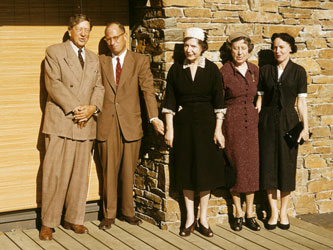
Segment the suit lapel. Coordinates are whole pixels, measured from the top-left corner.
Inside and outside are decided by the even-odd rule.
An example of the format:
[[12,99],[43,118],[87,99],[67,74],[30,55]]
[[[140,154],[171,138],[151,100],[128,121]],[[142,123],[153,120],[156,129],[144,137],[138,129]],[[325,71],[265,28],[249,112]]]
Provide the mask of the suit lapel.
[[83,70],[80,64],[79,60],[72,47],[69,41],[68,41],[64,43],[66,44],[65,45],[67,57],[64,58],[64,59],[73,73],[73,74],[77,79],[80,83],[81,82],[82,74]]
[[83,75],[81,78],[79,90],[79,93],[86,91],[84,90],[90,85],[87,83],[85,83],[85,79],[89,79],[89,77],[90,75],[95,73],[96,68],[93,62],[95,61],[92,56],[90,50],[89,52],[86,48],[85,53],[85,62],[83,71]]
[[124,59],[124,63],[123,64],[121,73],[118,86],[118,90],[124,86],[128,77],[132,75],[134,71],[134,59],[132,55],[132,52],[127,50],[126,55]]
[[103,60],[102,60],[101,64],[103,68],[103,72],[105,73],[107,79],[110,86],[114,92],[115,94],[117,88],[115,83],[113,70],[112,57],[110,56],[102,56]]

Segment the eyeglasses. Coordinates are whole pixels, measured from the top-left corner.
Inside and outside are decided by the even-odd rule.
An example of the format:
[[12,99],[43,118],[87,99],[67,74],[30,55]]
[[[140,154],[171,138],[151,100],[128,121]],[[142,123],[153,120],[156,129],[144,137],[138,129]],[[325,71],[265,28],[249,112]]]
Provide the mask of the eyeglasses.
[[116,42],[118,42],[119,38],[126,33],[124,32],[118,35],[119,36],[107,37],[109,38],[105,37],[104,40],[107,42],[111,42],[112,40]]

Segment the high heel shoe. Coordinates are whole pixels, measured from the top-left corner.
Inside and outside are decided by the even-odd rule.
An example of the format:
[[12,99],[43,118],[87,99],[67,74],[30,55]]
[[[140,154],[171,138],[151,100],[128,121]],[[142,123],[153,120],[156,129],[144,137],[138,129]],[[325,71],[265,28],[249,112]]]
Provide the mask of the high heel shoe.
[[260,231],[261,227],[260,226],[257,222],[255,217],[251,217],[249,218],[245,218],[245,225],[252,230],[256,231]]
[[207,228],[201,224],[200,220],[199,218],[198,223],[199,227],[198,230],[200,233],[207,237],[213,237],[213,233],[210,227],[208,225],[208,228]]
[[290,227],[290,223],[286,224],[281,224],[279,221],[277,225],[280,229],[284,230],[288,230]]
[[268,223],[267,221],[264,225],[267,230],[274,230],[276,228],[277,224],[268,224]]
[[243,217],[238,217],[240,218],[235,217],[237,218],[234,218],[234,220],[231,226],[231,228],[235,231],[241,231],[242,229],[243,221]]
[[190,235],[194,230],[196,226],[196,222],[197,224],[196,219],[191,226],[187,228],[185,228],[185,227],[181,229],[179,235],[185,237]]

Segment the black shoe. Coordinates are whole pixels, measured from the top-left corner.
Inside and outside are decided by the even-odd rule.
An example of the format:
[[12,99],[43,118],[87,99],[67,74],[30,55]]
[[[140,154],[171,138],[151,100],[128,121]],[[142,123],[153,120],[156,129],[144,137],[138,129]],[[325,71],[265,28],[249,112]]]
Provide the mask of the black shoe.
[[256,231],[260,231],[261,227],[260,226],[257,222],[255,217],[250,217],[252,218],[245,218],[245,225],[252,230]]
[[277,224],[268,224],[268,222],[267,222],[264,224],[266,229],[269,230],[274,230],[276,228]]
[[198,226],[198,231],[202,234],[207,237],[213,237],[213,233],[210,227],[208,225],[208,228],[204,227],[201,223],[199,218],[198,222],[199,228]]
[[194,230],[197,224],[197,222],[195,219],[193,223],[190,227],[186,228],[185,227],[181,229],[179,235],[185,237],[190,235]]
[[243,217],[239,217],[241,218],[234,218],[234,220],[231,226],[231,228],[235,231],[241,231],[242,229],[243,221]]
[[279,221],[277,225],[280,229],[284,230],[288,230],[290,227],[290,223],[286,224],[281,224]]

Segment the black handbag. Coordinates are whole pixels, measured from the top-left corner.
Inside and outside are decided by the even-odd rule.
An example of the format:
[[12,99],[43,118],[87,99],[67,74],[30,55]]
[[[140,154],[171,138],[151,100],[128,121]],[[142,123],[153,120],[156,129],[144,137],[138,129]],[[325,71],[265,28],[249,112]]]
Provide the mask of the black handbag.
[[[284,137],[289,147],[290,148],[297,147],[299,143],[301,145],[304,143],[303,137],[298,144],[298,142],[297,141],[299,137],[299,136],[303,129],[303,123],[301,122],[300,121],[297,125],[284,135]],[[309,138],[311,137],[312,133],[309,133]]]
[[234,186],[236,182],[236,170],[232,164],[230,162],[226,153],[225,149],[221,149],[223,150],[224,164],[225,186],[225,187],[229,189],[230,188]]

